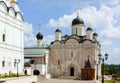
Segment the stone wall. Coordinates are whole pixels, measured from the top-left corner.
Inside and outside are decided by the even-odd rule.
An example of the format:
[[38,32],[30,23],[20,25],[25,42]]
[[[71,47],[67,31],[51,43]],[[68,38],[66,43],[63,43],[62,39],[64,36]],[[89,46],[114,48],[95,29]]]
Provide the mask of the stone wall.
[[71,72],[71,68],[73,68],[73,71],[74,75],[73,76],[80,76],[81,74],[81,69],[84,68],[85,64],[85,62],[89,59],[91,66],[94,70],[95,66],[95,65],[94,61],[97,60],[99,51],[99,47],[95,44],[92,44],[91,41],[87,40],[85,41],[81,44],[80,44],[74,39],[71,39],[67,40],[65,44],[59,44],[61,43],[56,41],[51,47],[50,50],[49,62],[50,60],[50,72],[52,77],[68,76],[72,76],[71,74],[72,70]]

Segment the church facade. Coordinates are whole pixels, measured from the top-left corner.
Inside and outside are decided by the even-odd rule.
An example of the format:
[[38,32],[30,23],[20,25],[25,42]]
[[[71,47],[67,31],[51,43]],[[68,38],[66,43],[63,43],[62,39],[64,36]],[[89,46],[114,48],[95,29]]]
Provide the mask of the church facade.
[[21,11],[20,11],[16,0],[0,0],[0,27],[1,25],[0,30],[0,72],[1,76],[3,74],[9,74],[10,72],[13,73],[17,73],[17,63],[18,65],[18,72],[21,73],[23,72],[24,55],[23,48],[24,48],[23,43],[24,43],[23,38],[23,17]]
[[[73,34],[69,35],[62,36],[62,33],[60,29],[56,29],[55,34],[55,41],[51,42],[49,49],[50,52],[49,57],[49,70],[48,68],[50,75],[51,73],[51,77],[71,76],[77,76],[75,77],[81,76],[81,69],[83,69],[84,68],[87,61],[89,58],[90,65],[92,69],[94,69],[96,70],[94,72],[96,77],[96,72],[98,72],[99,77],[101,74],[101,65],[98,66],[98,69],[96,69],[96,65],[94,62],[99,60],[98,57],[98,53],[99,55],[101,48],[100,50],[100,45],[98,39],[98,35],[97,33],[93,33],[93,31],[91,27],[89,27],[86,29],[86,33],[84,29],[85,27],[83,19],[82,19],[77,15],[78,16],[74,19],[73,20],[71,26],[72,33]],[[97,70],[99,71],[96,71]]]
[[[78,77],[79,77],[83,75],[82,79],[96,79],[96,75],[101,76],[101,64],[99,63],[99,59],[98,55],[101,51],[101,46],[98,40],[98,35],[95,31],[94,33],[92,29],[89,25],[85,31],[85,24],[83,20],[77,15],[78,16],[74,19],[73,20],[71,26],[71,35],[67,35],[62,36],[62,32],[60,29],[56,29],[55,34],[55,40],[48,46],[47,47],[43,45],[42,40],[43,40],[43,36],[40,31],[36,36],[37,40],[37,46],[33,47],[25,47],[24,50],[24,58],[26,62],[25,63],[25,73],[28,72],[33,75],[43,75],[50,74],[52,78],[53,77],[69,76]],[[89,73],[89,78],[86,78],[86,71],[88,75]],[[34,70],[38,72],[36,74],[34,71]],[[90,75],[90,74],[94,74],[95,75]]]

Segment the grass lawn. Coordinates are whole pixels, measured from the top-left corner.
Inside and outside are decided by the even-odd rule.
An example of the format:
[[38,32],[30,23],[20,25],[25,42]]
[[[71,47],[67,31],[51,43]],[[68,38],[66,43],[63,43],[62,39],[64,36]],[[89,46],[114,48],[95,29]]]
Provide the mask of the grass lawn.
[[120,81],[115,80],[117,81],[114,82],[113,80],[105,80],[105,83],[120,83]]

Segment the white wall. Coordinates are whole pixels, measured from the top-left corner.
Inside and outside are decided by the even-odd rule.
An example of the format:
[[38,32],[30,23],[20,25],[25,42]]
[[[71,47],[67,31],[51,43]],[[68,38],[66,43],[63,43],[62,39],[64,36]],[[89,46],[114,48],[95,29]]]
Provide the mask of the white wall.
[[[14,60],[16,59],[20,59],[20,63],[18,65],[18,72],[21,73],[23,72],[24,55],[23,52],[23,41],[24,43],[23,38],[23,23],[22,18],[20,19],[17,18],[17,16],[15,16],[15,11],[12,10],[14,9],[10,9],[8,13],[6,10],[6,8],[7,8],[5,4],[2,1],[0,4],[0,67],[1,71],[0,69],[0,74],[7,73],[9,73],[10,70],[11,72],[15,73],[17,72],[17,68],[15,67],[14,66]],[[5,67],[2,67],[2,63],[3,59],[5,62]],[[3,40],[2,35],[5,34],[5,42],[3,42]],[[8,4],[7,5],[8,7]]]

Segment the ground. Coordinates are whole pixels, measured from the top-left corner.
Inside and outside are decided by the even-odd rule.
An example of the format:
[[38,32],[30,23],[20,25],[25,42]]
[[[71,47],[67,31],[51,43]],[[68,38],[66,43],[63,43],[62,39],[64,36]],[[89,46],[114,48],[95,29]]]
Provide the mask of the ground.
[[95,80],[91,81],[86,81],[74,80],[68,80],[64,79],[66,80],[62,79],[51,79],[47,80],[41,80],[37,83],[96,83]]

